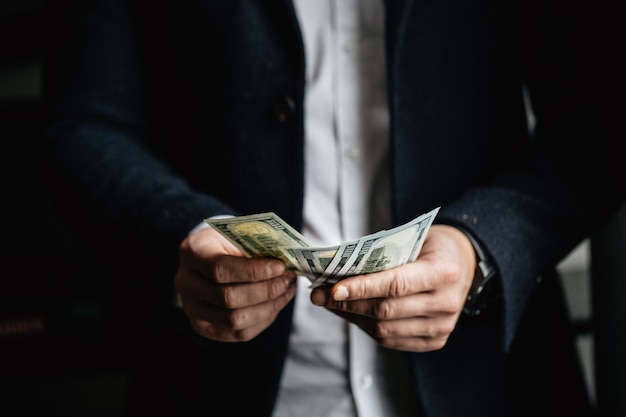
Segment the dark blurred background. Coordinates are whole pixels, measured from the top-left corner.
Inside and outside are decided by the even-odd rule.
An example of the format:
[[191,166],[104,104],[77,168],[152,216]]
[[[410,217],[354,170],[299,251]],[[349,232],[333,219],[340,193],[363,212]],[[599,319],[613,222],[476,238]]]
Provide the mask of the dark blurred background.
[[0,277],[0,417],[48,415],[109,417],[118,415],[126,384],[123,345],[109,337],[110,333],[104,320],[102,295],[107,278],[88,257],[54,212],[39,183],[31,155],[39,110],[41,45],[43,21],[41,0],[0,0],[0,138],[2,142],[0,183],[2,200],[0,208],[0,230],[4,243],[0,257],[3,267]]
[[[33,138],[39,113],[41,46],[43,21],[41,0],[0,0],[0,138],[3,144],[0,181],[2,200],[0,216],[0,230],[5,243],[0,258],[4,267],[0,277],[0,417],[47,415],[113,417],[119,415],[126,386],[124,343],[113,338],[103,313],[106,276],[90,259],[53,210],[37,178],[31,155]],[[626,205],[607,228],[582,244],[560,265],[574,329],[577,333],[580,356],[592,399],[598,403],[599,416],[626,416],[626,209]]]

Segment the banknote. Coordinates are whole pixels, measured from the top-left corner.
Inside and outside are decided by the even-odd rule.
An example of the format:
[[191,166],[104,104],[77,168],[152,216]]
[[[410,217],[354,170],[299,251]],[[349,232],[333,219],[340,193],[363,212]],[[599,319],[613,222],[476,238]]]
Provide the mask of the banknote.
[[270,212],[229,218],[213,219],[206,219],[205,222],[218,231],[249,257],[273,257],[283,260],[288,267],[309,278],[314,286],[334,283],[348,276],[373,273],[412,262],[418,257],[426,235],[440,208],[438,207],[404,224],[388,230],[384,230],[333,246],[321,247],[314,247],[305,237],[274,213]]
[[280,248],[290,257],[297,260],[300,265],[299,269],[313,282],[313,286],[332,284],[345,277],[376,272],[402,265],[414,261],[420,252],[426,234],[434,220],[439,208],[422,215],[407,223],[389,230],[384,230],[365,236],[353,241],[345,242],[338,246],[326,247],[298,247]]
[[433,222],[439,207],[401,226],[362,237],[356,247],[351,250],[352,254],[340,270],[329,276],[324,283],[331,284],[344,277],[377,272],[409,263],[416,260],[422,247],[426,234]]
[[351,254],[351,248],[357,247],[359,240],[347,242],[340,245],[329,247],[309,247],[287,248],[280,248],[285,252],[297,260],[300,265],[300,271],[311,280],[314,286],[320,285],[324,283],[334,271],[339,271],[349,259]]
[[295,259],[298,263],[296,269],[312,281],[316,281],[323,273],[336,256],[337,252],[344,245],[336,245],[338,246],[324,247],[281,247],[280,249],[289,259]]
[[205,222],[219,232],[236,246],[245,254],[250,257],[273,257],[283,260],[288,268],[300,269],[298,261],[281,250],[280,247],[304,247],[311,246],[310,242],[295,229],[273,212],[262,213],[228,218],[212,219],[205,219]]

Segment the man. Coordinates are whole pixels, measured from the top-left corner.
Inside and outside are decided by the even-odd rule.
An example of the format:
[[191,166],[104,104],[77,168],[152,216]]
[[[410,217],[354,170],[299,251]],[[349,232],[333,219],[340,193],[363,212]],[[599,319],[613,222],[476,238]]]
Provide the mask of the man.
[[[139,342],[129,410],[218,415],[377,415],[476,416],[585,414],[589,407],[554,266],[615,210],[623,197],[623,190],[601,191],[601,185],[615,175],[610,137],[623,129],[617,119],[623,109],[610,104],[624,92],[616,52],[621,46],[621,3],[584,11],[564,2],[353,2],[167,1],[84,0],[50,3],[51,46],[44,62],[44,121],[40,151],[53,194],[70,222],[111,271],[115,318],[121,334]],[[408,221],[436,207],[441,207],[417,261],[382,272],[357,276],[311,291],[306,281],[275,259],[249,259],[212,229],[201,226],[204,218],[274,212],[319,245],[335,244]],[[530,109],[537,124],[528,124]]]

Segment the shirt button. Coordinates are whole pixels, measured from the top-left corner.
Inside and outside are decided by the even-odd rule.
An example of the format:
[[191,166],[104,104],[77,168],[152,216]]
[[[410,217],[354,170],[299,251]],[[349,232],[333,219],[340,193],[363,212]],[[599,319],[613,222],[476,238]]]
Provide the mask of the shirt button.
[[373,379],[371,375],[370,374],[366,374],[360,377],[360,379],[359,384],[362,389],[366,390],[370,388],[373,384]]
[[280,123],[285,122],[289,118],[294,115],[295,115],[296,109],[295,101],[293,99],[290,95],[285,95],[279,99],[274,106],[273,111],[276,118]]

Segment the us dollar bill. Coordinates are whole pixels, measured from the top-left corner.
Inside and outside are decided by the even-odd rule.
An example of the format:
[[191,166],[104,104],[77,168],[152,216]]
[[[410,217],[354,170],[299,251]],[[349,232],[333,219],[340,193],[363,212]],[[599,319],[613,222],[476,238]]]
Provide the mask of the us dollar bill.
[[439,207],[407,223],[390,230],[386,230],[366,236],[360,239],[358,245],[352,250],[352,254],[341,269],[328,277],[324,283],[332,284],[345,277],[349,276],[367,274],[389,269],[412,262],[416,260],[423,245],[426,234],[433,222]]
[[210,219],[204,219],[205,222],[229,240],[245,254],[250,257],[273,257],[283,260],[288,268],[300,269],[298,260],[279,248],[284,247],[306,247],[311,246],[310,242],[295,229],[273,212],[267,212],[230,218]]
[[297,270],[309,278],[312,282],[317,280],[323,273],[336,256],[338,251],[343,245],[336,245],[338,246],[324,247],[281,247],[280,250],[288,257],[292,259],[296,259],[298,263]]
[[423,244],[425,237],[439,210],[437,208],[418,217],[407,223],[389,230],[383,230],[337,246],[329,247],[299,247],[281,248],[281,250],[299,262],[301,271],[312,281],[314,287],[319,285],[333,284],[342,279],[349,276],[372,273],[396,267],[416,260]]
[[306,276],[316,283],[323,283],[331,276],[336,274],[345,264],[349,260],[353,249],[358,245],[359,240],[347,242],[340,245],[329,247],[309,247],[287,248],[280,248],[285,252],[292,256],[299,261],[301,267],[304,271]]
[[377,272],[399,266],[416,260],[423,244],[426,235],[440,208],[438,207],[400,226],[387,230],[383,230],[339,245],[324,247],[314,247],[305,237],[274,213],[270,212],[229,218],[213,219],[205,219],[206,223],[213,227],[249,257],[272,257],[280,259],[290,268],[309,278],[314,287],[319,285],[333,284],[346,277]]

